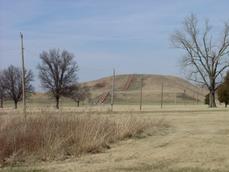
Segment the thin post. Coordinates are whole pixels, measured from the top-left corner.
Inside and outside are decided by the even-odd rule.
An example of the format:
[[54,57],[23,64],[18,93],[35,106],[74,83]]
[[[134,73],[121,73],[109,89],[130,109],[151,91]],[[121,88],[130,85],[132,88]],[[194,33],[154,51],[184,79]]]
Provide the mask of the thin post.
[[112,84],[111,97],[111,111],[113,111],[114,100],[114,96],[115,82],[115,69],[113,69],[113,73]]
[[193,90],[193,106],[195,104],[196,100],[195,96],[195,92]]
[[26,106],[25,91],[25,74],[24,59],[24,52],[23,39],[23,35],[24,34],[20,33],[21,39],[21,54],[22,60],[21,58],[22,62],[22,93],[23,107],[23,111],[25,119],[26,119]]
[[183,96],[184,106],[185,104],[185,98],[186,90],[184,90]]
[[142,109],[142,95],[143,81],[143,75],[141,75],[141,79],[140,88],[140,112]]
[[177,93],[175,93],[175,106],[177,103]]
[[198,104],[198,93],[197,91],[196,98],[196,104]]
[[161,88],[161,108],[163,108],[163,96],[164,92],[163,94],[164,85],[162,81]]

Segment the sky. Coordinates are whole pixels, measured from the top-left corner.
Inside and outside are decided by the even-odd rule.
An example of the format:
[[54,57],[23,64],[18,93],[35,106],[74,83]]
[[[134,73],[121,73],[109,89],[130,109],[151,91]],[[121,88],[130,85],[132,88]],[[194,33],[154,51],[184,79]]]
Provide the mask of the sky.
[[217,29],[222,27],[224,23],[229,21],[229,0],[126,0],[0,0],[0,70],[4,69],[10,65],[21,66],[20,59],[21,59],[20,40],[20,32],[24,33],[25,61],[25,66],[33,71],[35,78],[34,85],[37,90],[41,90],[38,74],[37,66],[40,62],[39,56],[41,52],[54,48],[64,49],[74,54],[80,69],[78,74],[80,82],[98,79],[98,78],[111,75],[114,67],[117,74],[124,74],[139,73],[184,76],[179,63],[183,53],[171,46],[170,37],[175,30],[182,28],[183,19],[191,14],[195,14],[202,23],[205,19],[209,19],[211,25]]

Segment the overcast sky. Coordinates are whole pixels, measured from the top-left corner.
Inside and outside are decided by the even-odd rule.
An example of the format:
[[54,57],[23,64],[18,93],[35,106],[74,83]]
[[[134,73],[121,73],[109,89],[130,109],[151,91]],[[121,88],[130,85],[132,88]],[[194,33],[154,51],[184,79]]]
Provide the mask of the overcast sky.
[[[102,77],[111,75],[113,67],[119,73],[135,73],[164,74],[175,75],[183,77],[179,64],[182,53],[176,49],[172,48],[169,39],[171,33],[180,28],[184,18],[192,13],[196,15],[202,21],[207,18],[216,29],[220,29],[224,22],[229,20],[229,0],[135,0],[0,0],[0,69],[4,69],[11,64],[18,66],[20,65],[20,40],[19,33],[23,32],[24,36],[25,56],[26,68],[32,69],[36,77],[38,72],[36,68],[39,61],[39,55],[43,50],[47,50],[51,48],[58,48],[67,50],[75,54],[75,58],[80,67],[79,76],[79,81],[93,80]],[[37,76],[34,85],[40,90]]]

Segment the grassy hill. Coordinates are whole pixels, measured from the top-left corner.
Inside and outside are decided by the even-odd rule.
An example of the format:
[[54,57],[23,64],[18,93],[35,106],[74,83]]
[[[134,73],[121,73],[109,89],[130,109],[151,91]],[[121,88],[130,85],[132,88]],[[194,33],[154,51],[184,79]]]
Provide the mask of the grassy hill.
[[[129,75],[117,75],[115,78],[115,100],[116,104],[134,104],[139,102],[141,83],[142,78],[143,92],[143,103],[148,104],[155,103],[159,103],[161,99],[162,82],[163,84],[163,98],[166,103],[188,103],[203,102],[204,97],[207,93],[206,89],[198,87],[183,79],[178,77],[173,76],[161,75],[150,75],[146,74],[142,75],[138,74],[133,74]],[[112,86],[112,76],[96,80],[83,83],[82,84],[87,86],[90,88],[92,95],[92,100],[94,100],[94,103],[110,103],[110,94]],[[107,96],[103,102],[98,100],[103,94]]]
[[[165,104],[192,104],[203,103],[204,97],[207,93],[207,90],[203,88],[200,88],[181,78],[173,76],[161,75],[150,75],[146,74],[142,75],[138,74],[131,74],[127,75],[117,75],[115,78],[115,86],[114,103],[117,104],[124,105],[139,104],[140,98],[141,78],[142,80],[142,86],[143,104],[148,105],[155,104],[159,104],[161,100],[161,94],[162,82],[163,84],[163,99]],[[91,93],[91,97],[90,101],[82,102],[80,104],[91,104],[96,105],[105,104],[109,104],[111,99],[112,77],[113,76],[109,76],[96,80],[85,82],[81,84],[89,87]],[[55,99],[48,95],[44,93],[35,93],[31,96],[27,98],[27,107],[55,108]],[[61,98],[60,102],[60,106],[69,107],[73,107],[77,105],[72,99],[66,98]],[[5,107],[14,107],[11,101],[5,102]],[[21,101],[18,106],[21,107]]]

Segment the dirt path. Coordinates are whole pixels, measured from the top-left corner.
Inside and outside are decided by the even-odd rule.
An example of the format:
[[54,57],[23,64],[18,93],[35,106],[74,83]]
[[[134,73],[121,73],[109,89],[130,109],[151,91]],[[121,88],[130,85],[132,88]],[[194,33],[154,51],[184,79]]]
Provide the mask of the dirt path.
[[169,121],[172,126],[167,134],[163,133],[140,139],[132,139],[120,142],[118,144],[112,145],[111,149],[107,150],[103,153],[82,156],[81,158],[59,162],[46,163],[35,166],[35,168],[44,169],[50,171],[65,172],[78,171],[82,172],[103,171],[115,172],[138,171],[147,171],[166,172],[172,169],[176,171],[179,169],[194,171],[210,171],[210,169],[216,169],[220,171],[229,171],[229,112],[212,112],[190,113],[192,112],[184,114],[161,114],[157,115],[151,114],[144,114],[144,117],[153,119],[158,118],[163,118],[167,121]]

